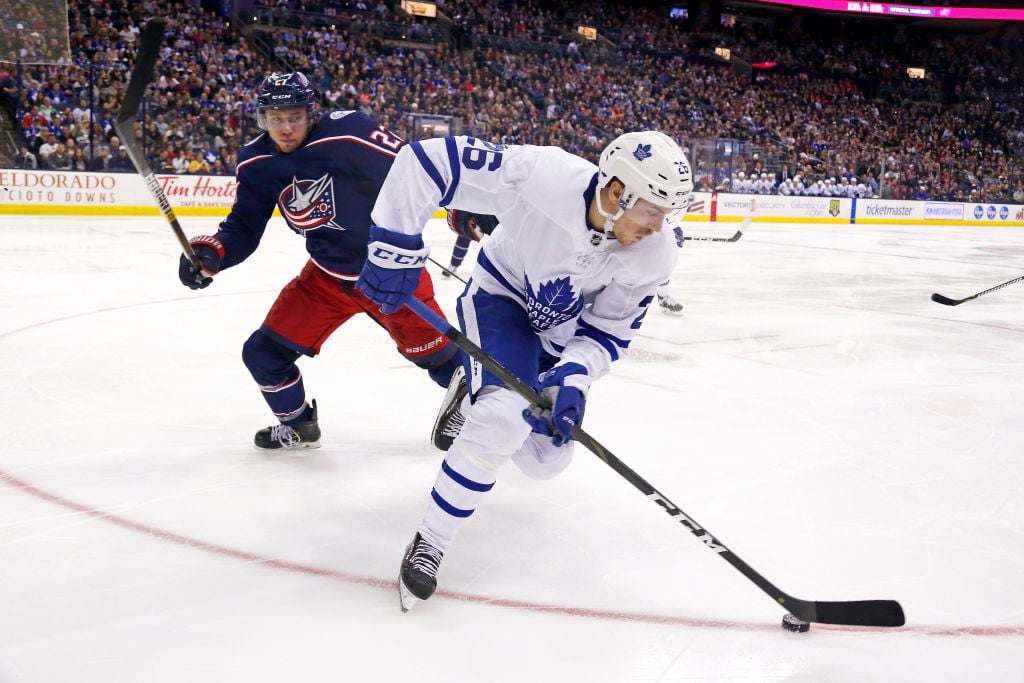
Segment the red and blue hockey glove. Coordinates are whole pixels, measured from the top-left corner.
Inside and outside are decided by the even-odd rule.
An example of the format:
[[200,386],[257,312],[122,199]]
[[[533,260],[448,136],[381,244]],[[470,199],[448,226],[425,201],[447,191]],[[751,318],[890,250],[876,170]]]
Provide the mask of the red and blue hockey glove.
[[211,284],[214,276],[219,270],[224,253],[223,244],[213,236],[196,236],[189,241],[198,262],[198,267],[182,253],[179,263],[179,278],[184,285],[194,290],[205,288]]
[[483,235],[490,235],[499,222],[496,216],[483,214],[478,214],[456,209],[447,209],[447,222],[450,229],[458,235],[465,237],[471,240],[479,242]]
[[583,418],[590,379],[586,368],[578,363],[571,362],[555,366],[544,375],[541,381],[541,396],[551,404],[549,408],[534,406],[523,410],[523,416],[534,432],[551,437],[554,446],[562,446],[570,440],[573,427],[580,425]]
[[409,235],[393,231],[377,226],[371,226],[367,258],[355,286],[381,307],[380,311],[386,315],[397,311],[412,295],[419,283],[429,252],[420,235]]

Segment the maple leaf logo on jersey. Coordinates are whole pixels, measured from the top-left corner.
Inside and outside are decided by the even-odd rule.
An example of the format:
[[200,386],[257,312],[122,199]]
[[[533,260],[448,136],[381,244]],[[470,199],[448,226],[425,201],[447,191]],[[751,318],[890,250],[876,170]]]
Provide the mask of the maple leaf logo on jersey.
[[335,203],[332,177],[329,173],[316,180],[299,180],[293,177],[292,183],[283,189],[279,196],[278,203],[282,213],[289,225],[299,232],[325,227],[337,229],[345,229],[333,221],[335,214]]
[[527,312],[532,328],[537,331],[544,331],[578,316],[584,307],[584,299],[582,295],[574,292],[570,278],[566,276],[541,284],[539,290],[535,291],[528,278],[525,278],[527,301]]
[[642,161],[653,156],[651,149],[652,145],[650,144],[645,145],[641,143],[642,144],[638,144],[636,149],[633,153],[633,155],[638,161]]

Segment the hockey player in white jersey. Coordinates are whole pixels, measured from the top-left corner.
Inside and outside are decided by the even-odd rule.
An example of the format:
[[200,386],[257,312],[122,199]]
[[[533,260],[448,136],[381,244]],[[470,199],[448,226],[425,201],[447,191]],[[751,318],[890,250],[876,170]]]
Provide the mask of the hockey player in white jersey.
[[[440,561],[458,531],[496,481],[499,468],[511,458],[529,477],[547,479],[566,469],[572,457],[571,429],[583,421],[589,384],[607,373],[614,361],[626,355],[660,284],[669,279],[678,255],[672,232],[662,230],[667,218],[686,208],[693,186],[690,166],[682,149],[665,134],[651,131],[622,134],[606,147],[597,166],[556,147],[500,146],[469,137],[438,138],[411,143],[400,151],[375,203],[368,259],[356,286],[389,313],[407,302],[427,255],[420,232],[437,207],[452,207],[497,216],[501,223],[480,249],[473,274],[456,307],[463,333],[512,373],[535,387],[552,405],[547,411],[532,406],[474,360],[467,369],[469,398],[461,403],[463,426],[447,452],[429,497],[427,508],[401,563],[399,587],[403,611],[434,594]],[[456,402],[463,393],[453,379],[448,402]]]

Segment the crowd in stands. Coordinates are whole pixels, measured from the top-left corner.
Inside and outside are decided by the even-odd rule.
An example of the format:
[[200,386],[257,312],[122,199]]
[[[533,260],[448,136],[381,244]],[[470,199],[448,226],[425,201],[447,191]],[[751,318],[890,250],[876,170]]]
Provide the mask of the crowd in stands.
[[[170,173],[233,173],[238,147],[257,133],[253,116],[253,90],[267,70],[304,69],[325,96],[325,106],[364,110],[409,140],[424,135],[423,117],[442,119],[457,131],[504,143],[554,144],[594,160],[608,140],[627,130],[654,128],[667,132],[688,149],[700,190],[1024,203],[1024,51],[1018,31],[1001,26],[978,31],[918,31],[897,23],[816,18],[814,22],[788,21],[774,27],[749,20],[726,26],[692,17],[680,22],[644,3],[567,1],[558,3],[495,0],[446,0],[438,5],[447,19],[411,18],[388,2],[259,0],[251,13],[259,22],[251,27],[202,9],[198,1],[129,3],[125,0],[69,1],[71,61],[60,65],[0,64],[0,84],[25,146],[14,162],[60,169],[132,171],[112,124],[121,102],[141,24],[154,13],[169,18],[169,36],[136,133],[158,171]],[[581,25],[598,27],[600,39],[588,42],[573,30]],[[910,80],[906,66],[925,67],[928,78]],[[715,46],[731,48],[732,64],[713,56]]]

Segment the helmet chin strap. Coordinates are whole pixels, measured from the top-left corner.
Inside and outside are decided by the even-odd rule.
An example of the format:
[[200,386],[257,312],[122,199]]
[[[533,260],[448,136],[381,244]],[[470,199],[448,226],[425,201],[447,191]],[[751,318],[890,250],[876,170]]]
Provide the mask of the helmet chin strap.
[[606,237],[614,238],[614,222],[618,220],[623,214],[625,210],[620,205],[617,212],[613,214],[604,210],[601,200],[601,193],[600,191],[595,194],[596,206],[598,213],[605,218],[603,229]]

